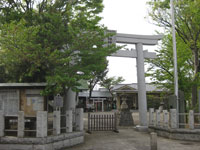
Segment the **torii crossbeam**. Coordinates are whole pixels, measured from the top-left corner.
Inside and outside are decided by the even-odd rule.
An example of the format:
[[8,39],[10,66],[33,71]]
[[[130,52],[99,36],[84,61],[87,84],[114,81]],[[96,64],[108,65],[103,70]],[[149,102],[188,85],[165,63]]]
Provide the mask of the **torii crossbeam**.
[[143,51],[143,45],[157,45],[159,40],[163,39],[163,35],[140,35],[128,34],[116,33],[116,31],[108,31],[111,32],[115,32],[116,34],[110,38],[109,37],[108,42],[111,42],[115,44],[118,43],[131,44],[135,44],[136,46],[136,50],[120,50],[115,53],[114,53],[110,56],[118,57],[122,57],[137,58],[137,71],[138,91],[138,97],[139,109],[139,113],[140,127],[143,128],[147,128],[147,108],[146,89],[145,79],[144,64],[144,60],[145,58],[149,58],[153,59],[156,58],[156,53],[145,51]]

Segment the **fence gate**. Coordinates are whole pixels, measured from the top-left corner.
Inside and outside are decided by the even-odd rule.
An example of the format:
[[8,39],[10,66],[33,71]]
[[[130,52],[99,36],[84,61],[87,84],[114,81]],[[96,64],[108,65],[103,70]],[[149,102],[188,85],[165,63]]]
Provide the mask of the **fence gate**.
[[88,113],[88,132],[91,133],[91,131],[111,131],[118,132],[117,127],[117,117],[116,113]]

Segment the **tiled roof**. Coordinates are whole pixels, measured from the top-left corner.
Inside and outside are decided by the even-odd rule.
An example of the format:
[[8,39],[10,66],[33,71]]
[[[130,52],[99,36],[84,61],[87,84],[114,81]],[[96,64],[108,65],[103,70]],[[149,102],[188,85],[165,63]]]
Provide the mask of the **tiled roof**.
[[[110,93],[107,91],[93,91],[92,93],[92,97],[112,97]],[[89,97],[89,91],[85,91],[83,92],[79,92],[79,97]]]
[[0,83],[0,87],[38,87],[36,86],[43,87],[44,87],[48,84],[44,83]]
[[[138,91],[138,87],[137,83],[134,83],[130,84],[119,84],[114,86],[112,90],[115,91],[121,91],[119,90],[124,91],[126,90],[123,90],[123,86],[124,88],[128,88],[128,86],[131,90],[129,91]],[[146,91],[149,92],[155,91],[156,92],[161,92],[164,90],[160,88],[155,85],[146,83]]]

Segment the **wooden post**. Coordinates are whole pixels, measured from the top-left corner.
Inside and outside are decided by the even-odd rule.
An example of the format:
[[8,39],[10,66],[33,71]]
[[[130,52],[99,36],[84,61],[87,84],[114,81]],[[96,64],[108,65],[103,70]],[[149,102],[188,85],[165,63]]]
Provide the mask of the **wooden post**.
[[88,131],[86,132],[91,133],[91,128],[90,123],[91,122],[90,119],[91,116],[89,111],[88,116]]
[[114,113],[114,132],[120,133],[119,132],[117,128],[117,113]]

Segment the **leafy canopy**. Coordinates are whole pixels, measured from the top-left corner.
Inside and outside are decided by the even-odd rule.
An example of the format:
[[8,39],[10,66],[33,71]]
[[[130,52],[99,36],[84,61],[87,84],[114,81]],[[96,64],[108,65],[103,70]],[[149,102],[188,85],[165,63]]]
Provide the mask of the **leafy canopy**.
[[[175,20],[175,27],[177,40],[178,58],[178,68],[179,78],[180,89],[182,89],[182,85],[181,82],[185,80],[185,84],[192,85],[192,89],[190,88],[187,90],[191,90],[192,96],[192,105],[195,106],[197,102],[197,88],[199,85],[199,68],[200,64],[199,63],[200,41],[200,8],[199,10],[200,4],[200,0],[174,0]],[[159,26],[164,27],[167,34],[170,34],[171,30],[171,21],[170,4],[170,0],[149,0],[148,4],[150,9],[149,10],[149,15],[153,21],[153,23]],[[172,47],[168,44],[172,44],[170,39],[168,36],[168,40],[163,43],[172,51]],[[182,59],[188,56],[186,64]],[[168,60],[172,60],[172,55],[171,55]],[[171,72],[170,68],[167,67],[166,69],[169,69],[169,72]],[[179,65],[181,61],[184,65]],[[187,69],[189,65],[191,69]],[[184,70],[188,70],[187,74]],[[163,78],[158,76],[157,76],[157,78]],[[165,81],[168,83],[173,83],[171,82]],[[163,53],[164,55],[164,51],[160,51]],[[187,80],[184,78],[187,77]]]
[[47,82],[49,86],[47,87],[46,92],[62,92],[65,87],[71,87],[72,89],[76,89],[81,79],[89,80],[94,72],[99,70],[103,70],[107,65],[105,58],[118,49],[115,45],[105,45],[105,39],[112,34],[105,33],[106,29],[103,25],[98,24],[101,18],[98,14],[103,10],[102,0],[42,0],[38,1],[34,0],[2,0],[0,3],[0,63],[1,72],[0,77],[1,82]]

